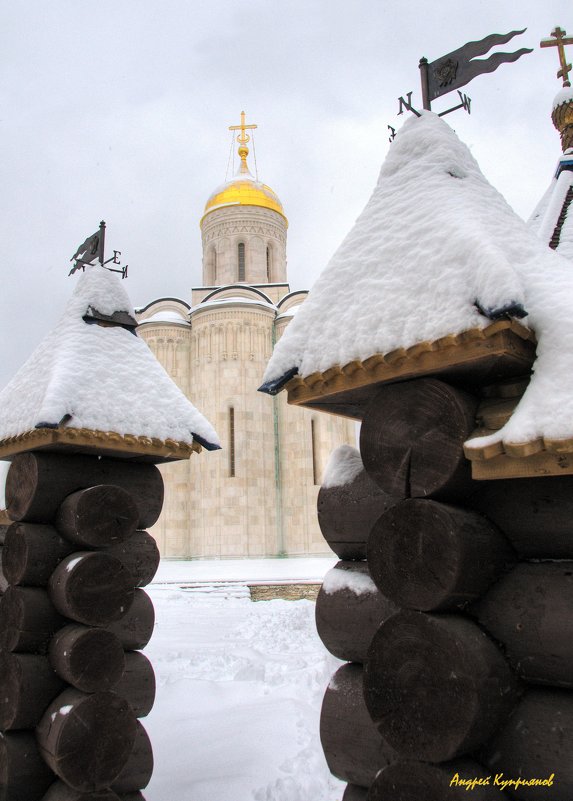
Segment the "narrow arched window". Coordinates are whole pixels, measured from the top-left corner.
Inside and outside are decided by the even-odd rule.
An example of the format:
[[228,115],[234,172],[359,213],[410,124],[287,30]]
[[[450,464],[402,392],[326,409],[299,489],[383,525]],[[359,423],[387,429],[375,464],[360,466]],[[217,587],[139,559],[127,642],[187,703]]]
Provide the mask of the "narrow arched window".
[[266,266],[267,280],[270,284],[271,280],[271,276],[272,258],[271,250],[270,246],[267,246],[266,251]]
[[320,485],[319,465],[318,463],[317,442],[317,428],[315,420],[311,418],[311,437],[312,459],[313,485]]
[[238,282],[245,282],[245,244],[241,242],[238,245]]
[[229,410],[229,477],[235,477],[235,424],[234,407],[230,407]]

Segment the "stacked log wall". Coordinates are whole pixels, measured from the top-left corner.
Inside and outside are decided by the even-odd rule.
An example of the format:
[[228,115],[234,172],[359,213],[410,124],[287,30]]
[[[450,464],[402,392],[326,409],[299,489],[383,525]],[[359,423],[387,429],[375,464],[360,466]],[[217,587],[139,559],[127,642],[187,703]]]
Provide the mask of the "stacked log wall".
[[155,465],[129,463],[120,459],[29,452],[15,457],[8,473],[6,491],[7,513],[14,522],[2,531],[2,591],[0,599],[0,680],[4,689],[0,701],[0,796],[7,801],[106,801],[145,800],[140,791],[148,785],[153,767],[152,746],[140,720],[150,712],[156,694],[153,667],[141,652],[151,637],[154,621],[153,604],[143,588],[151,581],[159,563],[159,553],[152,537],[144,529],[158,520],[163,498],[163,480]]
[[[347,512],[338,516],[332,489],[319,493],[319,521],[338,520],[351,531],[351,536],[328,528],[324,536],[342,560],[326,577],[317,602],[317,629],[327,649],[360,672],[368,718],[366,723],[347,676],[336,674],[325,695],[320,735],[331,772],[348,782],[345,797],[375,801],[400,801],[417,797],[454,801],[468,794],[462,778],[476,778],[473,796],[485,799],[496,797],[570,799],[573,795],[573,744],[569,731],[573,721],[573,647],[573,476],[472,482],[462,446],[474,427],[478,398],[435,379],[421,379],[385,386],[364,414],[359,445],[366,475],[360,478],[363,488],[370,481],[388,499],[377,518],[352,500],[352,485],[337,493],[346,496]],[[366,768],[355,752],[357,742],[372,736],[371,723],[379,731],[378,754],[370,750]],[[507,779],[539,780],[540,785],[500,784]],[[375,492],[360,494],[370,502]]]

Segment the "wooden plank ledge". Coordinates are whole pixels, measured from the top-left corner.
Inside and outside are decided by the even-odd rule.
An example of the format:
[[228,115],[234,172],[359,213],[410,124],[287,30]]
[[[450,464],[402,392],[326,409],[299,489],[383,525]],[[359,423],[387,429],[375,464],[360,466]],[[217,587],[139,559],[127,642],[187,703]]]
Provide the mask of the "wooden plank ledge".
[[185,459],[189,459],[192,453],[201,451],[202,447],[196,442],[189,444],[169,439],[165,441],[155,438],[95,430],[60,427],[54,428],[40,428],[31,430],[17,436],[0,440],[0,459],[8,459],[22,452],[34,450],[43,450],[60,452],[87,453],[158,463]]

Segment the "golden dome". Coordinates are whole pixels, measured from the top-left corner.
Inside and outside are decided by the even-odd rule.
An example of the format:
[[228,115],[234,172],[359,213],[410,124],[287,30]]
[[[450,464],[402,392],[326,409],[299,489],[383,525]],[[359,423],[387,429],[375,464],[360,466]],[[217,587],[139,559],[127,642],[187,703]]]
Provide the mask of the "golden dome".
[[250,139],[245,134],[245,128],[256,128],[256,125],[246,125],[244,121],[244,112],[241,112],[241,126],[230,126],[231,130],[241,129],[241,134],[238,138],[239,145],[238,152],[241,159],[241,163],[238,171],[234,178],[216,188],[207,201],[201,223],[207,214],[219,208],[238,205],[249,206],[255,206],[269,209],[278,213],[288,222],[279,198],[269,186],[256,180],[249,170],[247,163],[248,149],[245,144]]
[[560,132],[563,153],[573,147],[573,90],[568,87],[564,87],[555,98],[552,115],[552,120],[555,127]]
[[270,209],[280,214],[286,219],[282,205],[279,199],[272,189],[265,184],[256,181],[249,172],[238,174],[231,180],[216,189],[209,198],[205,206],[204,216],[208,213],[222,207],[237,205],[256,206]]

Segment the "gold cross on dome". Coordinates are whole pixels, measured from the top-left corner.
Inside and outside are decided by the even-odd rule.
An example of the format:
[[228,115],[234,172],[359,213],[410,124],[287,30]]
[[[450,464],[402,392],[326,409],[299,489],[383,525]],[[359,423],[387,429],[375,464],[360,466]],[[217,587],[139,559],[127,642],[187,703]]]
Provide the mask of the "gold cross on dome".
[[558,51],[561,68],[557,73],[557,77],[563,77],[563,86],[566,87],[572,86],[569,80],[569,73],[572,69],[572,65],[567,63],[565,52],[565,45],[573,44],[573,37],[566,37],[566,31],[557,26],[551,34],[554,39],[543,39],[540,43],[540,47],[557,47]]
[[245,124],[245,113],[243,110],[241,113],[241,121],[240,125],[235,125],[229,126],[229,130],[233,131],[240,130],[241,132],[237,137],[237,142],[241,145],[246,145],[250,140],[250,136],[244,132],[247,130],[256,129],[258,125],[254,124]]

